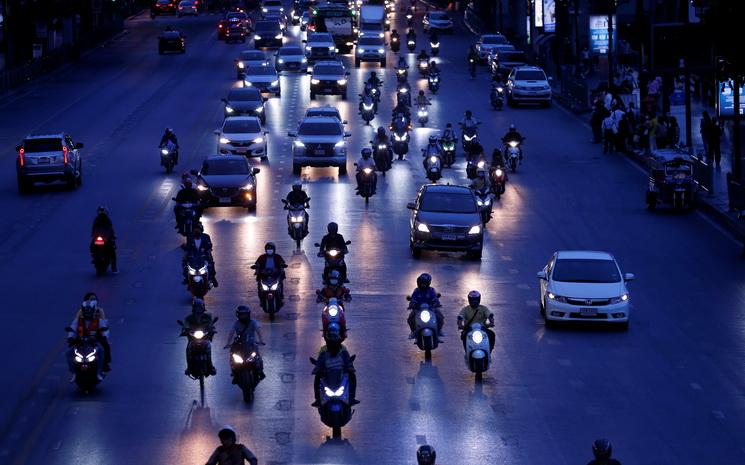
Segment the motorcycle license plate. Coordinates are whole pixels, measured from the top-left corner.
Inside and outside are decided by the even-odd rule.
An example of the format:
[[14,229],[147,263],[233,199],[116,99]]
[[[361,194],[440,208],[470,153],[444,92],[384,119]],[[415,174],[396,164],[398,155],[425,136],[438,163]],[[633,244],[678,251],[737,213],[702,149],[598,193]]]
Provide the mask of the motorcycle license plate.
[[444,234],[441,236],[442,240],[450,241],[454,241],[457,239],[457,235],[453,234]]
[[583,316],[588,317],[592,317],[597,315],[597,309],[593,308],[580,308],[580,315]]
[[314,153],[317,155],[325,155],[326,152],[325,149],[316,149]]
[[224,204],[231,203],[231,198],[229,197],[221,197],[219,200],[220,203]]

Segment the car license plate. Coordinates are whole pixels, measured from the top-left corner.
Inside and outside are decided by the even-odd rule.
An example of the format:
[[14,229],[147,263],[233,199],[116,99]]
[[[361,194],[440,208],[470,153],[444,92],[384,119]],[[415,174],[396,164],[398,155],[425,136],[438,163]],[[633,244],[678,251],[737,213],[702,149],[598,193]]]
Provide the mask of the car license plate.
[[583,316],[588,317],[592,317],[597,315],[597,309],[593,308],[580,308],[580,315]]
[[38,159],[38,163],[41,164],[49,164],[50,162],[50,158],[48,157],[41,157]]
[[235,152],[238,153],[242,153],[244,154],[248,152],[248,148],[244,147],[238,147],[240,148],[235,148]]
[[442,240],[450,241],[454,241],[457,239],[457,235],[453,234],[444,234],[441,236]]
[[327,93],[333,92],[333,89],[329,87],[327,87],[322,90],[325,92],[329,92]]
[[316,149],[314,153],[317,155],[325,155],[326,151],[325,149]]
[[231,203],[231,198],[229,197],[220,197],[219,202],[223,204]]

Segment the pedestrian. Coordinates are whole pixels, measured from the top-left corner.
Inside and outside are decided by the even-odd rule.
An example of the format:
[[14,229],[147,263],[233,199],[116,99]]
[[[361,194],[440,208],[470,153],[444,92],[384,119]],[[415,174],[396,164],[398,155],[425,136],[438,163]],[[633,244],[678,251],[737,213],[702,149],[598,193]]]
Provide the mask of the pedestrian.
[[645,124],[645,131],[647,135],[648,139],[648,143],[647,147],[649,153],[657,151],[657,143],[656,139],[657,129],[658,124],[656,116],[651,115],[647,117]]
[[595,101],[593,111],[591,116],[590,123],[593,135],[593,143],[600,143],[602,139],[602,123],[604,119],[608,114],[608,113],[603,104],[602,99],[598,97]]
[[720,168],[721,158],[721,138],[723,129],[717,117],[713,117],[711,120],[711,124],[709,134],[709,147],[714,161],[718,170]]
[[614,132],[616,136],[615,144],[615,148],[623,152],[625,146],[624,139],[627,134],[624,128],[621,127],[623,118],[625,114],[619,105],[621,105],[620,101],[615,101],[614,109],[611,114],[614,124]]
[[703,111],[702,116],[700,122],[700,133],[703,144],[704,153],[707,159],[710,157],[709,136],[711,129],[711,125],[712,121],[708,111]]
[[237,442],[237,435],[231,426],[225,426],[219,431],[218,436],[222,445],[218,446],[205,464],[210,465],[243,465],[246,461],[251,465],[257,465],[258,461],[255,455],[247,448],[244,445]]
[[616,136],[616,125],[612,115],[609,114],[602,122],[603,142],[603,154],[612,154],[614,151],[614,144]]
[[668,119],[666,115],[661,115],[658,119],[657,123],[656,136],[656,143],[657,147],[662,148],[668,147]]

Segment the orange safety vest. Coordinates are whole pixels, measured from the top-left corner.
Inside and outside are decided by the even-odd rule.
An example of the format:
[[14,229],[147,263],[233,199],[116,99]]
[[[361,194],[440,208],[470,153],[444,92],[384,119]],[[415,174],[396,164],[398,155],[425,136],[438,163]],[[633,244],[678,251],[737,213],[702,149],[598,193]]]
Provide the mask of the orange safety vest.
[[100,323],[100,319],[94,316],[90,323],[88,327],[86,327],[84,318],[81,316],[78,318],[77,333],[79,337],[89,336],[94,333],[99,329]]

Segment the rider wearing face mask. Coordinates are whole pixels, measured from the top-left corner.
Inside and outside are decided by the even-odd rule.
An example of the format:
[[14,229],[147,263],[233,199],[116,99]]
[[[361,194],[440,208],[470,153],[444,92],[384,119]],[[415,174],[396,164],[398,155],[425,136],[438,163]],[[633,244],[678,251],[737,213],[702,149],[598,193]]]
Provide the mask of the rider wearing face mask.
[[280,274],[280,287],[286,276],[284,270],[288,266],[282,256],[276,253],[276,245],[272,242],[267,242],[265,245],[265,253],[258,257],[254,265],[255,272],[257,281],[260,288],[260,281],[262,276]]
[[356,161],[356,179],[357,183],[356,192],[359,196],[359,187],[362,182],[363,169],[367,168],[372,169],[373,185],[372,190],[373,194],[376,192],[377,176],[375,172],[376,166],[372,156],[372,150],[366,147],[361,150],[361,158]]
[[356,372],[350,355],[345,346],[341,343],[342,339],[340,331],[338,329],[329,329],[325,336],[326,345],[320,349],[314,370],[314,393],[315,401],[310,405],[313,407],[320,407],[320,385],[321,381],[329,372],[340,370],[348,375],[350,405],[355,405],[360,403],[356,398]]
[[415,317],[417,309],[423,304],[427,304],[435,313],[437,318],[438,332],[438,336],[445,336],[443,330],[444,320],[444,316],[441,311],[441,304],[436,290],[430,286],[433,278],[427,273],[423,273],[417,279],[417,287],[411,294],[409,308],[411,310],[407,319],[411,332],[409,336],[410,340],[414,338],[416,328]]
[[[261,326],[259,322],[251,317],[251,309],[246,305],[239,305],[235,312],[236,320],[231,330],[228,335],[226,344],[224,348],[228,349],[234,344],[241,344],[245,349],[249,349],[256,345],[265,345],[264,339],[261,330]],[[266,377],[263,368],[263,359],[259,358],[261,364],[258,366],[259,374],[259,380],[263,380]]]
[[468,295],[468,304],[462,308],[457,318],[457,322],[458,328],[461,332],[461,338],[465,349],[466,338],[472,324],[477,323],[481,324],[483,330],[487,332],[490,346],[490,350],[493,350],[495,342],[495,335],[493,331],[486,326],[494,326],[494,314],[485,306],[480,304],[481,300],[481,295],[477,290],[472,290]]
[[218,287],[219,285],[216,279],[216,273],[214,259],[212,253],[213,247],[211,239],[209,235],[203,232],[205,228],[200,224],[196,224],[193,228],[193,236],[188,239],[184,247],[185,251],[182,261],[183,279],[182,284],[187,284],[187,268],[188,258],[192,255],[199,254],[204,255],[207,261],[209,278],[213,286]]
[[[109,334],[108,327],[108,322],[103,308],[98,306],[98,299],[95,293],[89,292],[85,294],[84,299],[69,327],[75,332],[68,332],[68,343],[71,345],[79,338],[90,336],[94,336],[103,349],[104,354],[101,369],[104,373],[110,371],[111,351],[108,338]],[[70,370],[73,374],[70,382],[75,382],[74,365],[74,348],[71,347],[67,352],[68,366]],[[107,328],[101,332],[100,328]],[[101,364],[101,358],[97,359]]]
[[329,275],[328,283],[321,289],[316,292],[320,301],[327,301],[332,298],[334,298],[338,301],[347,301],[351,300],[350,290],[341,283],[341,273],[337,270],[332,270]]
[[[192,312],[184,319],[184,323],[182,329],[182,335],[187,335],[191,329],[200,329],[206,333],[210,334],[214,334],[214,318],[212,314],[206,311],[204,300],[199,298],[194,298],[192,304]],[[210,371],[211,375],[216,375],[216,370],[214,366],[211,362],[211,345],[209,348]],[[188,361],[189,355],[189,347],[187,343],[186,352]],[[190,376],[188,366],[184,373],[188,376]]]

